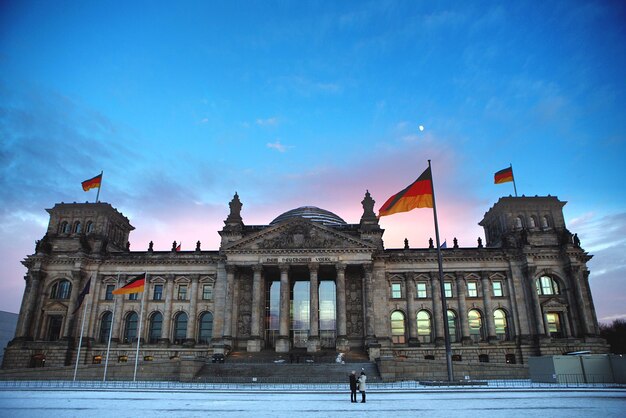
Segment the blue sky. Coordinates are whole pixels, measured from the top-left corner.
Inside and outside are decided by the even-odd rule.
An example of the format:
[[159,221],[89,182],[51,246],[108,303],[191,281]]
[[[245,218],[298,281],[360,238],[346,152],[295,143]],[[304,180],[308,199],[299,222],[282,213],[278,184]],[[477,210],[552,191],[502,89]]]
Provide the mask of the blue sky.
[[[151,239],[157,249],[169,249],[173,240],[183,241],[183,249],[193,249],[199,239],[205,249],[216,249],[230,199],[236,190],[244,203],[243,218],[246,224],[265,224],[284,211],[309,204],[333,211],[349,222],[358,222],[364,190],[370,191],[378,206],[415,179],[432,159],[442,238],[458,237],[460,246],[473,246],[483,233],[477,223],[499,197],[513,193],[511,184],[493,185],[493,173],[512,162],[520,195],[555,195],[566,201],[565,214],[569,229],[579,234],[584,248],[593,254],[590,280],[600,321],[626,316],[626,200],[622,164],[626,148],[626,7],[621,1],[489,2],[299,2],[52,2],[0,1],[0,310],[18,312],[24,285],[21,259],[34,251],[34,241],[45,233],[48,208],[59,202],[95,200],[95,192],[83,193],[79,182],[105,170],[101,198],[128,216],[136,229],[131,235],[131,249],[144,250]],[[406,236],[414,247],[424,246],[433,234],[431,213],[423,210],[382,218],[387,248],[401,247]]]

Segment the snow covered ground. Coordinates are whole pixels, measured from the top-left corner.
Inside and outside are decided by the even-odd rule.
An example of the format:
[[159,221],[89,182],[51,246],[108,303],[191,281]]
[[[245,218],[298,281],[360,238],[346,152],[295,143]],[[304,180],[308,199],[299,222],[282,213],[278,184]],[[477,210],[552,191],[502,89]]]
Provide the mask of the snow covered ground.
[[282,417],[330,417],[334,416],[373,417],[515,417],[626,417],[626,389],[460,389],[404,391],[371,391],[367,396],[367,403],[349,403],[349,392],[315,390],[310,392],[305,389],[283,393],[267,391],[251,391],[242,387],[238,390],[221,391],[121,390],[51,390],[0,389],[0,417],[116,417],[253,417],[257,418]]

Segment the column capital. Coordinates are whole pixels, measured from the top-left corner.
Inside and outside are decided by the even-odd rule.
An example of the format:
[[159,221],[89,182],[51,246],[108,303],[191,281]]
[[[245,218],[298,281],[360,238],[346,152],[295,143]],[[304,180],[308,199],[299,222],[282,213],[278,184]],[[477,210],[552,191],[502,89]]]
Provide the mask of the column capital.
[[231,273],[234,274],[236,272],[237,268],[237,266],[236,265],[228,264],[224,266],[227,273]]
[[311,263],[309,263],[308,266],[310,272],[317,272],[319,268],[319,263],[313,262]]
[[256,264],[252,266],[252,269],[254,273],[258,273],[262,272],[263,268],[263,265],[259,264]]
[[341,273],[345,273],[346,268],[346,264],[344,263],[337,263],[336,262],[335,267],[338,273],[341,272]]
[[456,277],[457,282],[463,280],[464,278],[464,273],[462,272],[457,271],[453,274],[455,274],[455,279]]
[[373,273],[373,263],[369,262],[370,263],[364,263],[363,262],[362,267],[365,273],[369,273],[369,274]]
[[279,269],[281,273],[287,273],[289,272],[290,266],[289,264],[281,263],[278,266]]

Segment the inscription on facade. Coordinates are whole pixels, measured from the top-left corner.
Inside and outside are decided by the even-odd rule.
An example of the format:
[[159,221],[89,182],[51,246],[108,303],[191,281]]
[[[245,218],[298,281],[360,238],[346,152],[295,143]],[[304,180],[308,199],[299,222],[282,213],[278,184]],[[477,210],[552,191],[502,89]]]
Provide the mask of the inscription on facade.
[[260,262],[266,264],[297,263],[329,263],[336,262],[340,261],[339,257],[327,256],[313,256],[309,257],[261,257]]

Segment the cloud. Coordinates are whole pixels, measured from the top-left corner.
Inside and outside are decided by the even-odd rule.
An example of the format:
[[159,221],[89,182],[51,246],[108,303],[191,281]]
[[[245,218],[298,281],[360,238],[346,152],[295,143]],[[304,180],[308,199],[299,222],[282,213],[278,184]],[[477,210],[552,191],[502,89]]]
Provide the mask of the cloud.
[[267,143],[266,146],[271,149],[274,149],[282,153],[286,152],[288,148],[293,148],[293,146],[288,146],[284,145],[279,141],[281,140],[278,140],[272,143]]
[[274,126],[278,125],[278,118],[276,117],[273,117],[264,119],[260,118],[256,119],[256,124],[260,126]]

